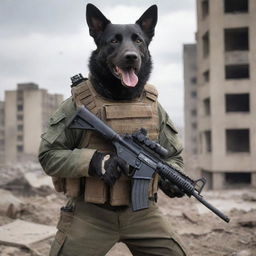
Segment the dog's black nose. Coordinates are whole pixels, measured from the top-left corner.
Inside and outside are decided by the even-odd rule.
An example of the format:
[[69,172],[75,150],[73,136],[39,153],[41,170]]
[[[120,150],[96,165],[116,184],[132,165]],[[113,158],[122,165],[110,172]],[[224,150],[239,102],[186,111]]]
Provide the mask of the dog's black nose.
[[138,58],[138,54],[135,52],[126,52],[124,56],[127,61],[136,61]]

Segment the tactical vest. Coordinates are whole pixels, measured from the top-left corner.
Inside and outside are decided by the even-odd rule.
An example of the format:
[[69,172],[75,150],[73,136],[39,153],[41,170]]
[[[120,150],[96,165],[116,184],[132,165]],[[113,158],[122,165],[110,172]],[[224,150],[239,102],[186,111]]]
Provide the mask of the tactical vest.
[[[157,98],[158,94],[153,85],[146,85],[142,94],[139,98],[128,101],[114,101],[103,97],[96,92],[89,80],[87,80],[72,88],[72,95],[77,107],[84,105],[88,109],[102,120],[119,134],[132,133],[136,131],[142,127],[146,129],[148,133],[148,137],[152,140],[158,140],[159,126],[157,102]],[[84,196],[86,202],[101,204],[108,203],[113,206],[129,205],[130,201],[131,187],[131,179],[126,176],[122,175],[111,188],[100,179],[96,177],[85,177]],[[113,152],[114,150],[112,145],[96,132],[88,130],[84,132],[84,137],[79,146],[79,148],[87,148],[96,149],[102,152]],[[78,187],[80,183],[77,179],[67,179],[66,184],[66,190],[69,189],[72,194],[79,193]],[[158,175],[154,176],[149,187],[148,196],[152,197],[156,194],[158,186]]]

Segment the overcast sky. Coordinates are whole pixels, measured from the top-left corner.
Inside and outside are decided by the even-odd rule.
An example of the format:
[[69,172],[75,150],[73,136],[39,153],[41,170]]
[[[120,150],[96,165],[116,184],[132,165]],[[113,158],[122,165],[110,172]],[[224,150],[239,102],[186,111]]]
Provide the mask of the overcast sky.
[[[0,100],[4,100],[4,91],[15,89],[17,83],[28,82],[35,82],[42,88],[46,88],[51,93],[61,93],[66,98],[70,96],[70,77],[80,72],[86,77],[88,73],[88,58],[95,47],[92,39],[89,35],[85,19],[85,8],[88,1],[74,0],[0,0],[0,75]],[[89,2],[96,5],[112,23],[134,23],[151,4],[158,4],[159,16],[154,39],[150,46],[151,54],[153,58],[154,68],[149,82],[155,85],[159,92],[159,100],[174,121],[179,126],[183,126],[183,80],[182,49],[183,43],[194,43],[196,27],[195,0],[160,0],[156,1],[144,0],[131,1],[127,0],[93,0]]]

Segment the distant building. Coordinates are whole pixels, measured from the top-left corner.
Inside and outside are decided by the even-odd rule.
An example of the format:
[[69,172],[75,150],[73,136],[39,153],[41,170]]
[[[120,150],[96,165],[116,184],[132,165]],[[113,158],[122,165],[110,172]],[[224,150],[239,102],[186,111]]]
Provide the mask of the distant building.
[[0,101],[0,164],[3,163],[4,163],[4,146],[5,142],[4,133],[4,102],[2,101]]
[[256,0],[217,0],[213,1],[205,0],[197,0],[197,21],[198,25],[197,38],[197,104],[198,162],[199,169],[209,182],[209,187],[213,189],[220,189],[238,184],[243,184],[256,186],[256,86],[256,43]]
[[184,74],[184,95],[185,131],[185,138],[184,153],[185,167],[190,174],[195,173],[198,162],[197,156],[198,154],[197,128],[197,62],[196,64],[197,57],[196,44],[187,44],[183,46],[183,52]]
[[50,94],[44,89],[39,89],[38,85],[33,83],[23,83],[17,85],[17,90],[9,91],[5,91],[5,125],[4,123],[5,131],[5,162],[9,163],[26,160],[34,159],[37,154],[40,141],[40,137],[44,130],[46,129],[50,115],[54,112],[63,99],[63,96],[58,94]]

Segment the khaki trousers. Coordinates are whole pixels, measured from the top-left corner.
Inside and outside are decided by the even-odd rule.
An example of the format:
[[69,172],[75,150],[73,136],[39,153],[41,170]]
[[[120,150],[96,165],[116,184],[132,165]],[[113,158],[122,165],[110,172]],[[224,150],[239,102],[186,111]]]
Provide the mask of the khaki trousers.
[[135,212],[129,207],[117,210],[108,210],[93,204],[87,203],[79,199],[75,205],[75,211],[61,211],[61,216],[57,227],[58,229],[56,236],[51,248],[50,256],[103,256],[118,242],[122,242],[126,244],[133,255],[138,256],[187,256],[184,247],[179,239],[171,230],[171,228],[158,209],[155,203],[151,202],[151,206],[147,209]]

